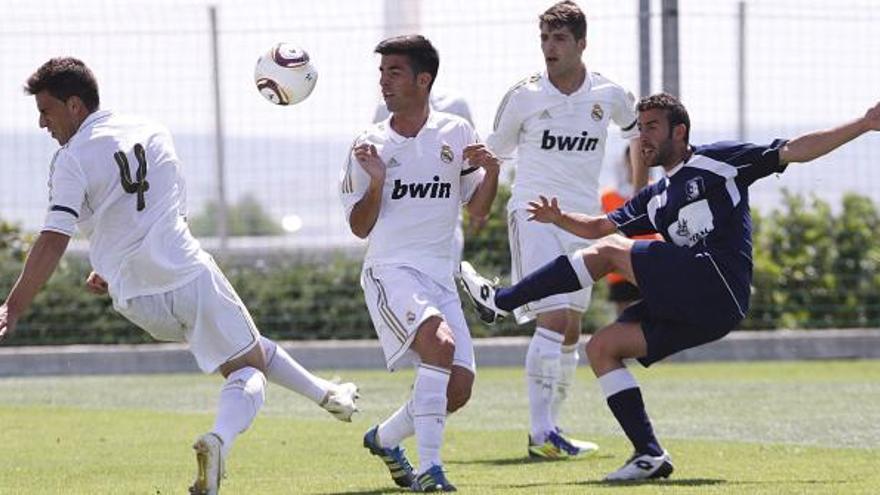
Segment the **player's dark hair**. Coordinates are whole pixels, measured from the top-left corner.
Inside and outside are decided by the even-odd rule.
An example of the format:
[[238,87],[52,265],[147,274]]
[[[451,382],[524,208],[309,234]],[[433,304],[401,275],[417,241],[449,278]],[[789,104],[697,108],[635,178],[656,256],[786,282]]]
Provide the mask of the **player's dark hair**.
[[81,60],[71,57],[59,57],[50,59],[37,69],[28,79],[24,88],[26,93],[34,95],[45,90],[53,97],[65,102],[72,96],[76,96],[80,98],[90,113],[99,108],[99,95],[97,81],[92,72]]
[[685,143],[689,143],[690,120],[687,110],[678,98],[668,93],[659,93],[642,98],[638,103],[636,107],[637,111],[641,112],[654,109],[660,109],[665,111],[670,130],[670,137],[672,133],[672,130],[676,125],[683,124],[686,130],[685,137]]
[[587,28],[586,16],[577,4],[570,0],[565,0],[557,3],[552,6],[539,16],[539,27],[546,24],[549,29],[553,30],[565,27],[568,27],[576,40],[585,39]]
[[403,55],[407,57],[410,67],[415,75],[425,72],[431,75],[431,81],[428,89],[430,90],[437,76],[439,65],[439,56],[437,51],[428,39],[420,35],[411,34],[393,37],[382,41],[377,45],[374,52],[383,55]]

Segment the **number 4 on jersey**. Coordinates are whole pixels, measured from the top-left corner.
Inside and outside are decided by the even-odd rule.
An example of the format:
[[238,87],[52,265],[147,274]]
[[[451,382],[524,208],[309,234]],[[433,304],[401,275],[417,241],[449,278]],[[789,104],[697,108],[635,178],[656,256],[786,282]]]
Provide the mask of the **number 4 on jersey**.
[[137,194],[137,211],[142,211],[145,207],[145,201],[144,194],[149,188],[149,183],[146,179],[147,171],[147,162],[143,146],[139,143],[134,145],[134,152],[138,165],[136,173],[136,181],[131,181],[131,174],[127,157],[121,150],[114,153],[114,158],[118,166],[121,180],[121,184],[125,192],[131,194]]

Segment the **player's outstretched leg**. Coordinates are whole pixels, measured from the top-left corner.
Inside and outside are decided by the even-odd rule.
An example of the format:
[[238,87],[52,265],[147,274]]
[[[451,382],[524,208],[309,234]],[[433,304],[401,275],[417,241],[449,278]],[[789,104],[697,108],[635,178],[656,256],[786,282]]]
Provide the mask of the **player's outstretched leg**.
[[392,447],[383,447],[380,441],[378,433],[379,429],[379,424],[366,432],[363,439],[363,446],[373,455],[377,456],[384,462],[390,473],[393,481],[399,486],[405,488],[410,488],[414,481],[414,469],[405,455],[405,450],[397,444]]
[[281,346],[269,339],[261,336],[261,344],[265,354],[267,372],[266,374],[269,381],[307,397],[326,410],[338,420],[351,423],[352,414],[359,411],[356,402],[359,397],[358,387],[352,383],[337,384],[324,379],[311,373],[287,353]]
[[585,265],[582,251],[578,251],[570,255],[558,257],[525,277],[511,287],[500,287],[477,273],[471,264],[465,261],[461,265],[461,281],[464,289],[477,308],[480,317],[484,322],[493,323],[500,317],[506,316],[512,310],[533,301],[557,294],[572,292],[591,286],[594,281]]

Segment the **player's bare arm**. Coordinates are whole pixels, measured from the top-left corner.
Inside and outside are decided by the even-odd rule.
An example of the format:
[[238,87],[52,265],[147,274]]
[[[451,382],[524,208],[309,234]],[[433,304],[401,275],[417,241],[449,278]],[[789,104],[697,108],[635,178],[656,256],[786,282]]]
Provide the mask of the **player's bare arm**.
[[379,155],[374,145],[367,143],[361,143],[353,148],[353,153],[357,162],[370,177],[370,183],[364,195],[354,207],[349,219],[350,227],[353,233],[360,238],[366,238],[370,233],[378,217],[381,205],[381,197],[385,179],[386,165]]
[[867,111],[864,116],[835,128],[808,133],[791,140],[780,150],[780,160],[782,164],[802,162],[807,162],[824,155],[867,132],[880,130],[880,102]]
[[88,292],[98,295],[102,295],[107,294],[108,290],[108,285],[106,281],[98,274],[93,270],[89,275],[86,280],[86,288]]
[[470,165],[482,167],[486,172],[482,182],[474,193],[467,205],[468,211],[472,216],[480,218],[488,215],[493,201],[496,196],[500,169],[501,161],[484,143],[477,143],[465,147],[463,151],[463,157]]
[[597,239],[616,232],[617,226],[605,216],[592,216],[584,214],[563,212],[559,207],[557,198],[553,197],[549,199],[543,196],[539,196],[539,201],[530,201],[527,209],[529,216],[528,221],[537,221],[543,223],[551,223],[577,236],[588,239]]
[[67,235],[49,231],[45,231],[40,234],[29,252],[23,269],[17,281],[0,309],[0,340],[14,331],[18,319],[29,306],[39,291],[55,270],[61,257],[65,251],[70,239]]

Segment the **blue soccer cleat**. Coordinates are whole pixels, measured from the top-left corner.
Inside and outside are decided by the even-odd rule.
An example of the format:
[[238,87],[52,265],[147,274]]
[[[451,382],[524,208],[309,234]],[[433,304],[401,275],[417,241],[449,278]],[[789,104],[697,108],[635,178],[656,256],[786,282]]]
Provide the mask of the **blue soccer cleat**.
[[429,469],[416,477],[411,486],[412,492],[453,492],[457,491],[456,487],[449,482],[446,478],[442,466],[434,465]]
[[364,447],[368,449],[371,454],[377,456],[383,461],[390,472],[392,479],[398,486],[406,488],[411,487],[415,480],[413,468],[404,453],[404,449],[399,446],[392,448],[385,448],[380,446],[377,440],[378,428],[378,424],[366,432],[363,441]]

